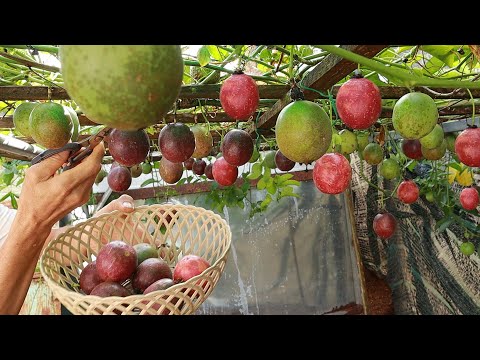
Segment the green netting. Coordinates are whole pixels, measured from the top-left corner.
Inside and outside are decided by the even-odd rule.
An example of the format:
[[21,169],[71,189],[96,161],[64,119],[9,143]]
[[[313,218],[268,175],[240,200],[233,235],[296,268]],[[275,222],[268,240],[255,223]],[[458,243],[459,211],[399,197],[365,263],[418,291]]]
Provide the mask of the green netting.
[[[360,177],[360,159],[353,155],[351,163],[353,171],[352,188],[354,197],[357,232],[364,264],[378,275],[385,278],[392,290],[395,314],[480,314],[480,259],[476,253],[469,257],[462,254],[459,249],[464,231],[460,227],[452,225],[444,232],[438,233],[434,230],[436,221],[442,218],[443,214],[436,205],[421,198],[411,205],[406,205],[390,199],[386,203],[386,209],[397,218],[398,229],[394,236],[387,240],[378,239],[373,231],[373,219],[380,209],[379,204],[380,192]],[[364,162],[363,167],[365,176],[375,185],[391,189],[394,183],[384,182],[377,175],[376,166],[370,166]]]

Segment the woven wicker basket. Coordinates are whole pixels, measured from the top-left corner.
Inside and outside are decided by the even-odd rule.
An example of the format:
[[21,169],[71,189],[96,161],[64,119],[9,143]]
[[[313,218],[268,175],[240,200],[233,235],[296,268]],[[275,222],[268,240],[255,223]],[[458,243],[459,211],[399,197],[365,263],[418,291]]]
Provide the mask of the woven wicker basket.
[[[42,254],[40,264],[41,273],[55,295],[68,310],[75,314],[192,314],[210,294],[218,281],[225,266],[231,242],[231,232],[228,224],[220,216],[202,208],[187,205],[173,204],[140,206],[127,215],[117,211],[94,218],[77,225],[55,239],[47,246]],[[160,254],[173,270],[177,261],[187,254],[195,254],[207,260],[211,265],[205,271],[185,282],[179,283],[165,290],[155,291],[145,295],[133,295],[125,297],[101,297],[83,294],[78,286],[79,277],[82,269],[95,258],[99,250],[104,244],[116,240],[121,240],[132,245],[139,243],[148,243],[156,245]],[[128,279],[124,285],[131,288]]]

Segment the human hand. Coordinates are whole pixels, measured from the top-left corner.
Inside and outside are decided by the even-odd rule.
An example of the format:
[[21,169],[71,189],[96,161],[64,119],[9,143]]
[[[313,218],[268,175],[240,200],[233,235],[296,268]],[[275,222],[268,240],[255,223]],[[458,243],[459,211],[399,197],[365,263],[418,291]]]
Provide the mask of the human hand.
[[58,174],[57,171],[67,160],[70,152],[64,151],[26,169],[25,177],[18,203],[17,217],[22,218],[25,224],[32,224],[40,232],[49,233],[54,224],[70,212],[88,201],[95,178],[101,167],[101,163],[105,150],[102,142],[94,148],[92,153],[76,166],[69,170]]

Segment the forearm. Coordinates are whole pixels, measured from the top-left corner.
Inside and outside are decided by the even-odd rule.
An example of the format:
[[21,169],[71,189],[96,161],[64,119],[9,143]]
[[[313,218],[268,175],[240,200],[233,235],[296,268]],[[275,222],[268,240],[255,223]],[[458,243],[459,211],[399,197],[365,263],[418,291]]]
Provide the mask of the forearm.
[[49,235],[49,231],[33,224],[26,226],[17,222],[18,215],[13,223],[8,236],[0,249],[0,314],[18,314],[21,308],[29,288],[37,262],[41,252],[43,244]]

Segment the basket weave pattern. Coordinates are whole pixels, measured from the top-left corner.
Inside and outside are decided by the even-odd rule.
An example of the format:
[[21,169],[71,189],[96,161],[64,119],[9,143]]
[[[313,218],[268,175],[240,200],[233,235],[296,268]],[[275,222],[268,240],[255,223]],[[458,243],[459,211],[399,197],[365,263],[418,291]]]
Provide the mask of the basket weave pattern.
[[[212,292],[224,269],[231,242],[231,232],[228,224],[219,216],[208,210],[190,205],[170,204],[140,206],[128,215],[117,211],[90,219],[73,227],[50,243],[42,254],[40,264],[41,273],[54,294],[68,310],[75,314],[192,314]],[[92,262],[103,245],[114,240],[121,240],[132,245],[139,243],[149,243],[155,245],[159,250],[160,255],[169,265],[173,269],[178,260],[189,254],[197,255],[208,261],[211,266],[202,273],[184,282],[176,284],[165,290],[154,291],[148,294],[133,295],[125,297],[101,297],[83,294],[78,285],[80,273],[87,264]],[[124,285],[131,290],[130,279]]]

